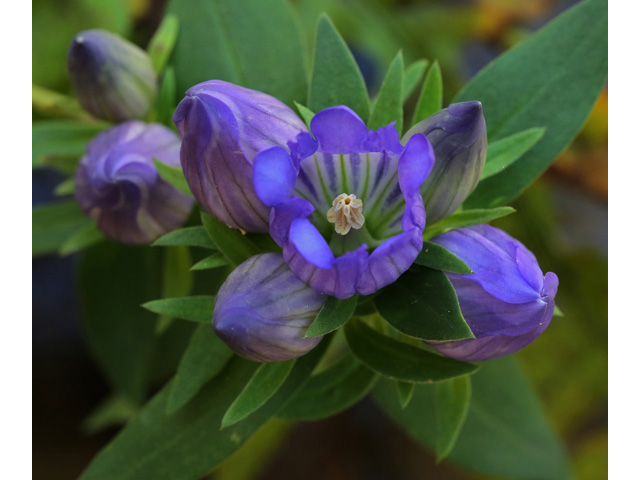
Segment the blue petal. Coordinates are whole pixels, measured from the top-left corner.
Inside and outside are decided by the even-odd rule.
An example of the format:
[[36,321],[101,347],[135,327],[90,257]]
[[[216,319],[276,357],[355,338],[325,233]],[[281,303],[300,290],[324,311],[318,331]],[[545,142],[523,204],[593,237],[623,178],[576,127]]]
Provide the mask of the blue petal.
[[259,199],[267,206],[274,206],[287,200],[291,195],[295,186],[298,170],[294,164],[288,152],[281,147],[273,147],[258,154],[255,159],[253,173],[253,182],[255,191]]
[[325,109],[315,115],[311,121],[310,127],[319,144],[319,150],[324,153],[336,154],[357,153],[362,152],[364,143],[367,138],[367,127],[355,112],[345,106],[337,106]]
[[313,213],[314,209],[313,205],[304,199],[296,197],[293,197],[288,200],[279,204],[272,208],[270,220],[270,235],[279,246],[284,247],[288,240],[290,227],[294,219],[301,218],[307,218]]
[[312,264],[320,268],[325,269],[331,268],[334,262],[335,258],[328,244],[316,228],[312,225],[308,219],[296,218],[291,225],[289,235],[289,240],[303,258]]
[[399,160],[398,169],[400,187],[404,195],[410,195],[419,190],[431,171],[435,161],[435,157],[433,149],[430,143],[423,134],[417,134],[412,136]]

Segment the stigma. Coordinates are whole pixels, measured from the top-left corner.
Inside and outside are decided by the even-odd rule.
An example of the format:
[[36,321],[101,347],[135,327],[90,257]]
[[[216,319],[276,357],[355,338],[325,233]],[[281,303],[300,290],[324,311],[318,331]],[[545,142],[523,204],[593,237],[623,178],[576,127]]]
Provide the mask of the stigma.
[[358,199],[354,194],[347,195],[346,193],[342,193],[333,200],[332,206],[327,213],[327,218],[330,223],[335,223],[335,232],[341,235],[346,235],[352,229],[359,229],[363,226],[365,219],[362,212],[363,206],[362,200]]

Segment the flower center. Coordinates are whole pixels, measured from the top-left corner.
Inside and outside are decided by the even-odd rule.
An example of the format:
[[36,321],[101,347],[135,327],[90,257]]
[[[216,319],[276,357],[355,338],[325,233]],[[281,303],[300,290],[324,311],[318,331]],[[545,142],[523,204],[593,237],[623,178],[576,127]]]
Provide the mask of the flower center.
[[335,232],[341,235],[346,235],[352,229],[359,229],[363,226],[365,219],[362,213],[363,205],[362,200],[358,199],[354,194],[347,195],[346,193],[342,193],[333,200],[332,206],[327,213],[327,218],[330,223],[335,223]]

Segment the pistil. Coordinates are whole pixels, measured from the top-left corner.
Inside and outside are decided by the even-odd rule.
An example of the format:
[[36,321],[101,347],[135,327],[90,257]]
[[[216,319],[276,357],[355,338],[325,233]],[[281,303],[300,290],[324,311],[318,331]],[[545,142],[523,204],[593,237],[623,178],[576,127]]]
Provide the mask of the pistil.
[[346,235],[352,229],[359,229],[363,226],[365,219],[362,213],[363,205],[362,200],[358,199],[354,194],[347,195],[346,193],[342,193],[333,200],[332,206],[327,213],[327,218],[330,223],[335,223],[335,232],[341,235]]

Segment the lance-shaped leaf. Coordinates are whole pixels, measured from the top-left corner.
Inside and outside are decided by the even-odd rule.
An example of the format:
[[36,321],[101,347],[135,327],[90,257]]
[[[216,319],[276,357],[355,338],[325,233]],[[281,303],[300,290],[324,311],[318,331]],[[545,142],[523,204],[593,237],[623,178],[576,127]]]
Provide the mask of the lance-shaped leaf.
[[175,246],[180,245],[201,247],[215,250],[215,246],[212,241],[205,228],[201,226],[197,226],[193,227],[187,227],[170,232],[157,239],[151,246]]
[[396,381],[396,388],[398,396],[398,399],[402,408],[406,407],[412,399],[415,388],[415,383],[400,381]]
[[436,386],[436,413],[437,429],[436,452],[437,460],[439,461],[446,457],[452,450],[457,440],[467,415],[471,399],[471,381],[469,376],[465,376],[438,383]]
[[35,207],[32,212],[32,256],[41,255],[58,251],[74,234],[84,229],[88,229],[93,224],[92,220],[84,216],[77,203],[74,199],[70,199]]
[[238,230],[229,227],[213,217],[203,212],[202,211],[201,216],[203,225],[216,247],[229,261],[233,265],[237,266],[254,255],[260,253],[259,249]]
[[153,67],[156,73],[160,73],[164,68],[168,61],[177,39],[179,28],[179,21],[177,16],[172,14],[167,14],[156,31],[150,41],[147,50],[149,56]]
[[424,242],[422,251],[421,251],[416,259],[415,263],[434,269],[455,273],[473,273],[471,269],[465,263],[452,253],[445,248],[437,244],[430,242]]
[[478,367],[472,364],[453,360],[427,351],[393,339],[379,333],[358,319],[349,323],[345,329],[346,338],[353,354],[369,368],[389,378],[407,382],[433,382],[464,375],[474,372]]
[[413,63],[406,68],[404,72],[404,76],[402,92],[402,101],[405,102],[418,84],[421,79],[428,64],[428,60],[422,59]]
[[443,92],[441,71],[438,63],[436,60],[430,68],[425,79],[421,92],[413,117],[412,124],[418,123],[442,109],[442,98]]
[[97,243],[105,239],[104,235],[100,232],[94,223],[90,222],[73,233],[60,247],[59,254],[62,256],[68,255],[79,251]]
[[378,95],[374,102],[368,124],[369,129],[376,129],[386,126],[392,122],[396,122],[396,129],[401,136],[403,129],[403,101],[402,97],[403,75],[403,61],[402,52],[400,51],[393,60],[388,70]]
[[487,158],[482,174],[481,179],[490,177],[502,171],[514,162],[520,158],[536,144],[541,139],[545,132],[545,128],[532,128],[509,136],[491,143],[488,145]]
[[192,195],[181,168],[174,167],[154,159],[154,164],[160,176],[178,190],[188,195]]
[[190,270],[202,270],[216,268],[223,266],[228,265],[228,261],[220,252],[216,252],[211,255],[201,260],[192,266]]
[[215,296],[194,296],[175,298],[162,299],[150,301],[141,305],[146,309],[157,314],[164,315],[194,322],[210,324],[212,319],[213,306],[215,301]]
[[434,224],[429,226],[425,229],[424,238],[427,239],[451,229],[460,228],[472,225],[483,224],[510,214],[516,211],[513,207],[497,207],[490,209],[478,209],[462,210]]
[[333,331],[339,328],[347,322],[351,317],[356,307],[359,297],[355,295],[349,298],[341,300],[331,296],[328,297],[314,321],[305,333],[305,337],[313,337],[320,336]]

